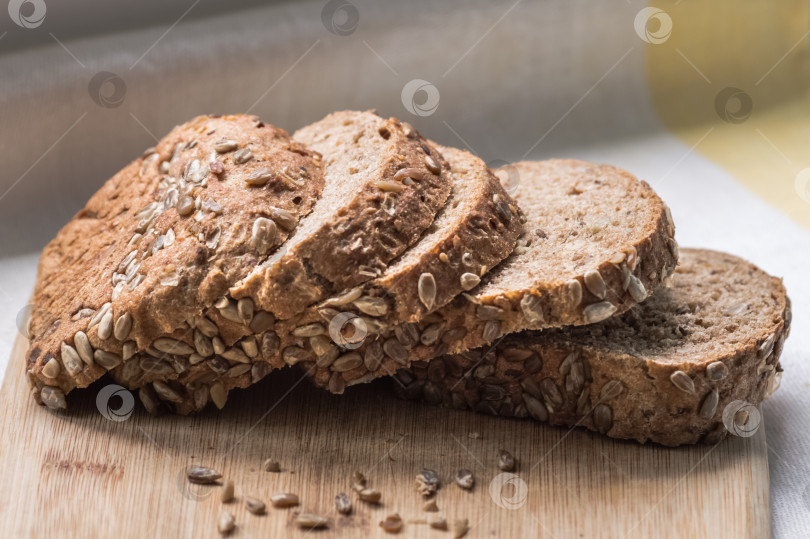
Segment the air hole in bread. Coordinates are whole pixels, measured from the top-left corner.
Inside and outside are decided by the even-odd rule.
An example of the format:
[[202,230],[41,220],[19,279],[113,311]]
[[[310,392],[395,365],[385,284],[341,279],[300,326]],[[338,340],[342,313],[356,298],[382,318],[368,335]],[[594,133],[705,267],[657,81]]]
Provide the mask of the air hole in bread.
[[385,127],[381,127],[378,131],[378,132],[382,138],[387,140],[391,137],[391,132]]
[[298,196],[297,196],[292,199],[293,204],[298,205],[302,202],[302,198]]

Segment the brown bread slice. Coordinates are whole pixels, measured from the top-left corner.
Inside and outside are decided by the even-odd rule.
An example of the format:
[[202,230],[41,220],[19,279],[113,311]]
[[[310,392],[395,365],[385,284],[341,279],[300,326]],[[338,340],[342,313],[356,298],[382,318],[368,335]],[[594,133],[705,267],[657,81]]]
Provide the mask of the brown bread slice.
[[[514,196],[525,220],[524,231],[513,253],[498,266],[484,276],[480,285],[416,323],[405,324],[370,335],[356,352],[373,359],[362,366],[338,372],[332,367],[314,365],[314,382],[339,394],[345,386],[393,373],[410,362],[481,347],[507,334],[522,330],[593,323],[624,311],[643,300],[671,274],[677,262],[677,245],[674,239],[674,227],[669,210],[648,184],[619,168],[574,160],[550,160],[539,162],[522,162],[511,166],[511,174],[520,176]],[[310,369],[313,363],[304,361],[304,368]]]
[[[329,323],[338,314],[364,317],[368,324],[389,324],[421,316],[448,302],[461,291],[470,271],[483,274],[510,254],[522,229],[517,207],[496,178],[481,160],[465,151],[449,148],[439,148],[449,160],[452,191],[446,203],[422,238],[389,266],[381,276],[313,307],[289,320],[278,321],[261,332],[246,337],[239,343],[246,358],[255,357],[253,364],[235,361],[222,363],[221,357],[194,365],[172,385],[179,394],[186,396],[186,402],[174,403],[173,410],[188,412],[204,405],[211,390],[201,386],[214,382],[216,395],[235,387],[244,387],[264,376],[269,371],[320,353],[319,364],[350,365],[363,359],[349,353],[339,357],[340,349],[330,340]],[[154,374],[133,379],[120,378],[130,387],[166,380]],[[424,290],[426,273],[431,276],[435,292],[428,300]],[[373,302],[377,302],[373,317],[367,314]],[[263,356],[250,355],[260,348]],[[386,312],[380,313],[381,304]]]
[[251,298],[255,305],[282,320],[298,314],[311,304],[379,276],[390,262],[405,251],[430,225],[450,193],[450,182],[445,158],[410,126],[393,118],[383,119],[373,112],[342,111],[331,114],[322,120],[295,132],[294,138],[323,155],[327,183],[323,195],[282,251],[270,258],[248,278],[231,289],[233,299]]
[[[36,397],[55,409],[64,406],[64,394],[76,386],[84,387],[138,351],[146,349],[160,336],[189,331],[188,320],[194,320],[286,239],[301,217],[309,213],[324,186],[319,156],[291,139],[285,131],[263,123],[253,116],[238,115],[221,117],[201,116],[176,128],[155,146],[109,180],[43,250],[33,300],[35,307],[30,323],[31,342],[27,357],[27,372]],[[188,364],[188,359],[178,355],[173,364],[179,369]],[[256,238],[257,222],[268,234]]]
[[398,373],[394,391],[409,398],[497,415],[526,417],[560,426],[582,426],[609,436],[672,446],[699,443],[717,443],[731,431],[744,434],[759,425],[754,408],[778,388],[781,377],[779,359],[791,322],[790,303],[780,279],[772,277],[743,259],[709,250],[683,249],[671,288],[661,288],[646,301],[622,315],[588,326],[509,335],[492,349],[484,348],[413,365],[411,369]]

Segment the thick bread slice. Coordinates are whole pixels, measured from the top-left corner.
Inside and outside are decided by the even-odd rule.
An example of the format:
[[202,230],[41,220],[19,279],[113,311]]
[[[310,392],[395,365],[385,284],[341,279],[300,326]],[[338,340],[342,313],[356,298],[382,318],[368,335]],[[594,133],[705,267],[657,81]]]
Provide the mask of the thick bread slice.
[[742,259],[715,251],[682,249],[680,264],[674,275],[672,288],[660,288],[651,298],[622,315],[590,326],[510,335],[493,349],[485,348],[417,364],[397,375],[403,385],[392,383],[397,392],[410,398],[498,415],[524,417],[563,426],[582,426],[609,436],[672,446],[702,442],[717,443],[731,432],[744,435],[759,426],[754,407],[778,388],[781,377],[780,354],[791,325],[790,303],[780,279],[772,277]]
[[311,304],[379,276],[390,262],[413,244],[430,225],[449,195],[450,181],[446,162],[438,151],[423,139],[412,127],[393,118],[383,119],[373,112],[342,111],[334,113],[319,121],[296,132],[293,137],[323,155],[327,182],[322,197],[281,252],[272,257],[247,279],[230,290],[233,299],[251,298],[257,306],[281,319],[286,319],[298,314]]
[[[232,358],[231,364],[220,357],[195,364],[172,385],[179,394],[186,396],[186,403],[174,403],[173,410],[188,412],[205,405],[207,388],[201,390],[201,385],[210,384],[217,386],[212,391],[217,395],[234,387],[245,387],[271,370],[309,358],[323,365],[333,365],[338,370],[353,362],[362,364],[362,358],[350,353],[340,356],[340,348],[329,339],[332,333],[338,340],[343,334],[340,327],[329,329],[333,320],[339,325],[352,319],[367,326],[389,324],[419,317],[448,302],[465,287],[470,288],[469,279],[484,273],[506,257],[511,252],[522,229],[518,209],[498,180],[480,159],[462,150],[439,148],[449,160],[452,191],[444,207],[420,240],[390,265],[380,277],[308,309],[300,315],[263,328],[244,338],[236,348],[223,351],[224,357]],[[161,378],[151,374],[139,378],[123,380],[131,387],[140,386]],[[240,349],[245,358],[253,357],[252,363],[236,361]],[[432,291],[427,296],[425,275],[430,275]],[[261,358],[254,352],[261,349]],[[345,330],[358,327],[346,325]]]
[[312,207],[325,185],[318,155],[290,139],[288,134],[251,116],[239,115],[222,117],[202,116],[178,127],[138,159],[111,178],[43,250],[33,302],[36,306],[30,324],[31,341],[27,371],[37,397],[53,408],[64,407],[64,393],[77,386],[86,386],[139,350],[147,349],[158,336],[188,331],[188,325],[280,245]]
[[515,331],[593,323],[623,312],[644,299],[670,275],[677,263],[677,245],[674,239],[674,227],[669,210],[647,183],[616,167],[573,160],[551,160],[539,162],[522,162],[510,166],[519,176],[515,197],[525,219],[524,231],[514,251],[507,259],[484,276],[480,285],[429,315],[417,324],[406,324],[370,335],[356,351],[375,360],[383,352],[382,362],[372,362],[352,369],[336,372],[334,367],[315,366],[314,382],[339,393],[346,386],[391,373],[412,361],[427,360],[440,355],[477,348]]

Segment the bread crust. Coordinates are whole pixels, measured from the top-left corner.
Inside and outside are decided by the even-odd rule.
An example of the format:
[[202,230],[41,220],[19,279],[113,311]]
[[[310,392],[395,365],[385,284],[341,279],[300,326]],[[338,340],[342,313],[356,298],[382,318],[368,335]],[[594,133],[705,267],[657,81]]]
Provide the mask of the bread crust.
[[[778,387],[781,370],[779,359],[791,322],[790,303],[780,279],[771,277],[749,263],[731,255],[705,250],[683,249],[682,266],[675,274],[673,290],[663,289],[656,293],[656,316],[679,312],[698,300],[682,290],[683,281],[697,278],[692,272],[707,264],[726,274],[729,285],[742,276],[754,274],[760,282],[743,284],[769,305],[771,312],[758,312],[758,325],[742,343],[705,345],[701,357],[670,357],[665,348],[646,354],[637,351],[643,347],[642,341],[625,343],[615,339],[618,327],[632,327],[635,316],[643,316],[636,307],[625,315],[588,328],[519,333],[506,337],[490,351],[482,349],[422,362],[397,375],[400,380],[390,386],[402,397],[497,415],[525,417],[563,427],[581,426],[611,437],[672,446],[700,443],[715,444],[730,434],[725,422],[732,421],[736,410],[751,411],[746,405],[757,406]],[[743,423],[744,415],[729,425],[740,432],[757,426]],[[687,329],[686,339],[692,339]]]
[[[110,179],[43,250],[33,300],[36,307],[30,323],[31,338],[27,370],[38,394],[45,385],[62,393],[90,384],[135,350],[147,350],[159,336],[188,333],[190,322],[200,317],[224,292],[285,241],[301,217],[310,212],[324,185],[319,156],[291,139],[285,131],[263,123],[255,116],[237,115],[233,116],[200,116],[176,128],[152,148]],[[271,231],[255,241],[256,221]],[[188,362],[187,357],[174,360],[178,369]]]

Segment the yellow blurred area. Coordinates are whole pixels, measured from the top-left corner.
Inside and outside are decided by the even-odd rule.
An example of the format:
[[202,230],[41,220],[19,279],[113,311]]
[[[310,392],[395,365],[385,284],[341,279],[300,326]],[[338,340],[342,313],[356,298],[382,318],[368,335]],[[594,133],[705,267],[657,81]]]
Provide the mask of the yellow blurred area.
[[655,2],[636,21],[636,32],[646,32],[646,69],[652,99],[662,123],[696,152],[719,164],[760,197],[780,209],[806,228],[810,228],[810,76],[810,2],[795,0],[773,2],[722,0],[700,2],[685,1]]

